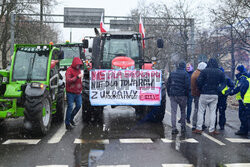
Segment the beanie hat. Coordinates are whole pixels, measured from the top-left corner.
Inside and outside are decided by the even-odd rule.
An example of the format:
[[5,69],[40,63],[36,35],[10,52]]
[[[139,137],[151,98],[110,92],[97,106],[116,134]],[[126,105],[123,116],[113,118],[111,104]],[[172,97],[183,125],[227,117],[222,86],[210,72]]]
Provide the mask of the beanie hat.
[[200,64],[199,62],[197,69],[201,71],[205,69],[207,65],[206,63],[202,62]]
[[236,70],[240,72],[241,73],[246,72],[246,70],[244,66],[243,65],[239,65]]

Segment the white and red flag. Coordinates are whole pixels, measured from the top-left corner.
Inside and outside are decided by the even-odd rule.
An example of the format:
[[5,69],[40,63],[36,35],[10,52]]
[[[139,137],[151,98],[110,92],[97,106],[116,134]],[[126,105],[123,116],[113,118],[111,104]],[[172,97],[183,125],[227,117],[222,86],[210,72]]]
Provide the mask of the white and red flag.
[[101,33],[107,32],[107,29],[104,24],[103,19],[103,12],[102,14],[100,24],[100,29]]
[[145,31],[141,17],[140,15],[139,29],[139,31],[142,35],[143,43],[143,48],[145,48],[145,40],[144,42],[145,35]]

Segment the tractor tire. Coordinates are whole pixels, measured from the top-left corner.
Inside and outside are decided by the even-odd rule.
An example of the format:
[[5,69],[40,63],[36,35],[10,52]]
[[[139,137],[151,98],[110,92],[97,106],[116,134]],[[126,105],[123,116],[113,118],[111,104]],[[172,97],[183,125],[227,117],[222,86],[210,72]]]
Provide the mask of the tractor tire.
[[99,59],[101,59],[100,52],[101,52],[100,48],[101,38],[99,37],[95,37],[93,40],[92,55],[92,65],[93,69],[100,69],[101,67],[101,63],[100,65],[101,60]]
[[42,96],[38,97],[32,97],[26,96],[26,100],[24,106],[25,106],[24,117],[25,115],[24,122],[24,128],[29,131],[33,132],[33,133],[41,135],[45,135],[47,134],[49,130],[51,125],[52,115],[51,99],[48,91],[46,90]]
[[65,99],[65,94],[64,89],[59,89],[57,96],[56,107],[56,112],[54,116],[54,120],[57,122],[62,122],[64,121],[65,109],[65,102],[64,97]]
[[103,106],[91,106],[89,95],[89,79],[83,79],[83,84],[82,101],[82,116],[83,122],[89,123],[90,122],[97,122],[101,123],[103,120]]
[[162,122],[164,118],[165,114],[166,104],[166,95],[165,84],[163,84],[161,90],[161,102],[160,106],[151,106],[150,112],[147,115],[147,120],[149,120],[151,122]]

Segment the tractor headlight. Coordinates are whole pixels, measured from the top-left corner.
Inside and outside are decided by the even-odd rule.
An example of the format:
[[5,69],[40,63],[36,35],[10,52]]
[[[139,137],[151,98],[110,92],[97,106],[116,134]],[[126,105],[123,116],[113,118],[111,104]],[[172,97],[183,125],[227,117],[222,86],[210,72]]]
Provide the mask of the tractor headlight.
[[43,89],[45,86],[45,85],[41,83],[33,82],[32,84],[31,82],[31,87],[34,88],[39,88]]

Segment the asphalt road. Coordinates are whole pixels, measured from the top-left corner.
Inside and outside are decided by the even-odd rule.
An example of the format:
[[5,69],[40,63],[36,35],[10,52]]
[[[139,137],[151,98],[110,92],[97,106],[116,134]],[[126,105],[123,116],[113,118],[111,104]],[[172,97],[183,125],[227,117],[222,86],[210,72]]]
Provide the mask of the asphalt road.
[[84,124],[81,120],[81,113],[76,117],[78,124],[72,131],[66,131],[63,124],[53,124],[49,133],[44,137],[35,137],[28,134],[22,129],[22,119],[13,119],[5,121],[0,127],[0,167],[53,167],[82,167],[86,166],[101,167],[148,167],[187,166],[185,167],[194,166],[201,167],[230,166],[241,165],[250,166],[250,141],[243,137],[235,136],[234,133],[239,126],[237,111],[227,110],[227,124],[224,131],[220,131],[221,133],[216,136],[210,136],[206,129],[202,135],[192,134],[190,125],[187,125],[187,133],[171,136],[170,110],[169,103],[167,103],[167,109],[163,123],[158,124],[147,122],[140,122],[136,117],[133,108],[122,106],[113,109],[109,106],[105,107],[104,112],[104,120],[103,124]]

